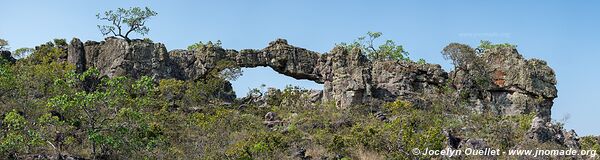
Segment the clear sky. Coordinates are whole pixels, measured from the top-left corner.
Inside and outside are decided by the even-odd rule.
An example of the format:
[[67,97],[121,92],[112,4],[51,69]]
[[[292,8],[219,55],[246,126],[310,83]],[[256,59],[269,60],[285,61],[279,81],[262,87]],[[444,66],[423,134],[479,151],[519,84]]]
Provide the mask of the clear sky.
[[[64,0],[42,1],[16,0],[12,1],[0,0],[0,37],[9,41],[12,49],[35,46],[55,38],[65,38],[69,40],[74,36],[84,40],[102,40],[103,37],[95,26],[101,22],[96,19],[95,13],[120,7],[147,6],[160,13],[146,24],[151,28],[148,36],[156,42],[166,43],[168,50],[182,48],[198,41],[221,40],[225,48],[238,49],[251,48],[260,49],[276,38],[285,38],[291,44],[323,53],[329,51],[335,43],[351,41],[369,31],[384,32],[383,39],[392,39],[403,45],[413,59],[423,58],[432,63],[442,64],[446,69],[451,68],[450,64],[442,58],[440,51],[447,44],[453,42],[465,43],[475,46],[483,39],[498,43],[508,42],[518,45],[519,52],[528,58],[539,58],[547,61],[557,74],[559,95],[552,110],[553,118],[557,120],[569,117],[566,122],[566,129],[574,129],[581,135],[600,135],[600,74],[600,46],[600,4],[596,2],[576,1],[533,1],[529,2],[506,0],[492,2],[488,1],[330,1],[317,0],[279,1],[248,0],[230,1],[149,1],[136,0],[68,1]],[[264,84],[281,88],[287,84],[320,89],[320,85],[307,81],[295,80],[276,73],[269,68],[245,69],[244,76],[232,83],[238,95],[245,95],[249,88],[254,88]]]

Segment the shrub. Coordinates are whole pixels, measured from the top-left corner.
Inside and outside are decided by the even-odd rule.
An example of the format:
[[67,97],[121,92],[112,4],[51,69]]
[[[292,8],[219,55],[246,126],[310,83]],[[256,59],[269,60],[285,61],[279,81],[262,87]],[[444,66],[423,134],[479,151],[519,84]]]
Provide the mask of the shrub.
[[358,39],[351,43],[343,43],[337,44],[349,50],[356,48],[361,49],[361,53],[368,57],[371,60],[403,60],[410,61],[408,55],[409,53],[405,51],[402,45],[398,45],[392,40],[387,40],[382,44],[376,47],[374,43],[377,38],[383,35],[381,32],[367,32],[367,36],[362,36],[358,38]]

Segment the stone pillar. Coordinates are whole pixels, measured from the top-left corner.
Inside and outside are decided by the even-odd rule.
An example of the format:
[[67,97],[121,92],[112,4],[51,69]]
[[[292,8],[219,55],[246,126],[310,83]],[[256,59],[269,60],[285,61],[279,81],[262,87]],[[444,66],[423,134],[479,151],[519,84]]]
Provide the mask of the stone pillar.
[[74,64],[76,67],[76,71],[77,73],[81,73],[86,70],[85,65],[86,60],[85,59],[85,51],[83,43],[77,38],[73,38],[68,47],[68,53],[67,62]]

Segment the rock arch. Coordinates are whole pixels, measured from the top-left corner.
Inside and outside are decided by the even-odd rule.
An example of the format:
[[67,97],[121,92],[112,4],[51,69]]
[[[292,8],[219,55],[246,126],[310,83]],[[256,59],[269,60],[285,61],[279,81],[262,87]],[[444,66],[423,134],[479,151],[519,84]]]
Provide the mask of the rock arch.
[[[99,69],[102,75],[113,76],[124,75],[136,78],[145,75],[157,78],[174,78],[184,80],[194,80],[203,78],[210,69],[220,60],[231,60],[241,67],[254,67],[261,66],[270,67],[277,72],[298,79],[307,79],[324,85],[322,92],[322,101],[335,101],[338,107],[344,108],[351,105],[377,103],[384,101],[392,101],[399,97],[408,99],[412,96],[420,94],[436,94],[448,79],[448,74],[438,64],[418,64],[413,62],[397,61],[369,61],[358,49],[348,50],[341,47],[336,47],[329,52],[322,54],[302,48],[289,45],[286,40],[280,39],[270,42],[268,46],[262,49],[244,49],[239,51],[217,47],[207,47],[197,50],[176,50],[168,51],[163,44],[134,40],[129,43],[121,39],[109,37],[100,42],[88,41],[83,43],[75,37],[68,47],[68,62],[75,64],[80,72],[90,67],[95,67]],[[483,90],[478,92],[492,93],[487,99],[495,100],[479,99],[489,105],[497,105],[509,110],[516,110],[516,114],[532,111],[537,112],[542,117],[549,117],[549,110],[556,95],[555,80],[553,72],[543,61],[535,60],[526,60],[514,50],[499,50],[484,54],[482,58],[492,60],[487,68],[494,69],[490,74],[502,72],[502,76],[492,76],[494,81],[504,82],[500,85],[491,86],[489,90]],[[538,102],[539,97],[546,100]],[[460,74],[460,72],[452,72],[451,74]]]

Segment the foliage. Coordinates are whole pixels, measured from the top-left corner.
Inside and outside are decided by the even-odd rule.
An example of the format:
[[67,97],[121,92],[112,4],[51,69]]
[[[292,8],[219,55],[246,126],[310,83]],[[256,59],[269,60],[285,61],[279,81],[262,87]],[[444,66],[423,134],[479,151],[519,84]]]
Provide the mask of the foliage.
[[481,40],[479,45],[476,50],[481,53],[482,53],[486,50],[493,49],[493,48],[504,47],[515,48],[518,46],[513,44],[508,43],[494,44],[492,42],[484,40]]
[[600,139],[599,137],[589,136],[583,136],[585,137],[581,137],[579,142],[581,143],[581,149],[584,150],[594,150],[597,152],[599,152],[600,150]]
[[110,25],[98,25],[99,29],[103,35],[107,35],[111,34],[115,36],[118,36],[123,38],[129,42],[130,41],[129,34],[133,32],[143,35],[146,35],[150,29],[145,25],[146,21],[152,17],[157,15],[157,13],[146,6],[144,9],[137,7],[127,9],[119,8],[116,11],[114,10],[105,11],[102,15],[99,13],[96,15],[97,19],[107,21],[111,23]]
[[21,58],[25,57],[35,52],[35,49],[31,48],[19,48],[14,51],[12,56],[18,59]]
[[188,46],[187,49],[191,51],[201,49],[207,47],[211,48],[214,47],[221,48],[222,42],[219,40],[218,40],[214,43],[211,41],[209,41],[205,44],[201,41],[198,42]]
[[489,41],[484,41],[482,40],[477,48],[474,49],[467,45],[466,44],[452,43],[447,46],[443,49],[442,53],[445,59],[451,59],[456,68],[461,68],[465,69],[471,65],[476,65],[479,56],[486,50],[497,48],[503,48],[507,47],[512,48],[516,48],[516,45],[511,44],[507,43],[498,44],[494,44]]
[[218,77],[225,80],[230,81],[234,81],[238,78],[243,75],[242,69],[233,61],[227,60],[222,60],[217,62],[216,67],[208,74],[212,74],[214,77]]
[[410,60],[408,56],[409,53],[405,51],[402,45],[398,45],[392,40],[387,40],[382,44],[378,46],[374,46],[377,44],[374,44],[375,40],[383,35],[381,32],[367,32],[367,36],[362,36],[358,38],[358,39],[351,43],[340,43],[339,45],[349,50],[355,48],[361,49],[361,53],[368,57],[369,59],[374,60]]
[[[460,138],[481,139],[492,148],[505,149],[521,145],[530,126],[534,114],[503,116],[486,113],[468,112],[469,106],[461,104],[463,99],[457,98],[458,91],[451,87],[450,80],[447,85],[440,87],[437,97],[416,94],[414,99],[432,102],[424,104],[413,99],[401,99],[376,105],[361,105],[338,108],[333,101],[313,102],[309,100],[311,91],[290,85],[282,89],[253,89],[246,98],[236,99],[230,84],[221,73],[224,69],[236,67],[232,61],[221,61],[203,77],[195,81],[185,81],[174,79],[154,79],[146,76],[136,79],[118,76],[109,78],[93,67],[82,73],[75,72],[75,67],[59,59],[67,54],[62,42],[58,40],[38,46],[31,55],[12,64],[0,64],[0,134],[0,159],[26,159],[33,155],[67,155],[90,159],[293,159],[294,154],[304,150],[306,155],[316,159],[358,159],[365,158],[388,159],[439,159],[444,157],[412,155],[411,148],[444,149],[448,140],[441,131],[450,131]],[[582,149],[598,148],[597,139],[583,137],[581,141]],[[265,116],[269,112],[276,113],[274,125],[267,127]],[[535,147],[541,145],[526,143]]]
[[455,43],[451,43],[443,49],[442,53],[445,59],[450,59],[456,68],[467,69],[468,67],[472,67],[472,66],[478,59],[479,58],[477,54],[474,49],[467,45],[463,44]]
[[8,99],[8,95],[12,93],[15,89],[16,91],[15,84],[15,77],[11,67],[7,64],[3,63],[0,63],[0,103],[5,104],[7,103],[5,99]]
[[490,76],[487,72],[486,62],[484,60],[481,56],[481,53],[476,50],[465,44],[455,43],[451,43],[445,47],[441,52],[445,59],[451,60],[455,68],[455,72],[454,76],[461,74],[463,74],[463,78],[458,80],[455,76],[451,80],[467,81],[469,82],[459,82],[467,85],[461,87],[459,91],[461,98],[466,99],[470,97],[476,97],[481,95],[474,95],[473,90],[487,90],[491,86],[492,80]]
[[59,46],[64,46],[66,47],[68,45],[66,41],[66,39],[54,39],[53,42],[54,45]]
[[423,59],[422,58],[418,60],[417,63],[420,64],[426,64],[427,62]]
[[152,42],[154,41],[149,38],[144,38],[141,40],[147,43],[154,43]]
[[57,63],[58,61],[61,57],[65,57],[67,55],[66,46],[66,41],[65,43],[60,39],[55,39],[54,41],[48,42],[39,46],[32,50],[31,56],[27,56],[25,63],[35,64],[39,64],[41,63],[46,64],[53,63]]
[[7,157],[15,158],[22,154],[25,150],[33,150],[38,147],[45,143],[40,139],[38,132],[34,131],[28,129],[29,124],[27,120],[23,117],[22,112],[19,112],[13,109],[12,111],[7,113],[2,120],[3,124],[2,129],[4,130],[4,134],[0,135],[0,152],[2,156]]

